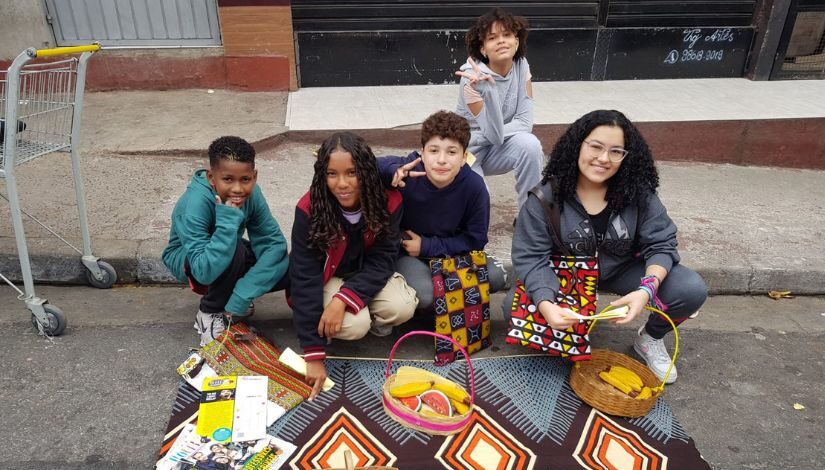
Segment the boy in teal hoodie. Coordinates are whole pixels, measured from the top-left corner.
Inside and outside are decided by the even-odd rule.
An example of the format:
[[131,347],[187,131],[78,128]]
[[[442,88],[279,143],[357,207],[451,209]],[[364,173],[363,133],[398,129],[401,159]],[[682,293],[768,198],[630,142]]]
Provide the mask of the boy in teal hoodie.
[[[173,211],[169,242],[162,255],[163,262],[177,279],[188,282],[194,291],[202,295],[199,310],[196,315],[195,326],[200,335],[200,345],[204,346],[225,331],[226,320],[245,316],[253,300],[267,292],[285,289],[288,278],[287,242],[271,212],[260,188],[256,183],[255,150],[249,143],[238,137],[229,136],[216,139],[209,147],[210,170],[197,170],[186,190],[177,203]],[[248,234],[249,240],[242,238],[244,231]]]

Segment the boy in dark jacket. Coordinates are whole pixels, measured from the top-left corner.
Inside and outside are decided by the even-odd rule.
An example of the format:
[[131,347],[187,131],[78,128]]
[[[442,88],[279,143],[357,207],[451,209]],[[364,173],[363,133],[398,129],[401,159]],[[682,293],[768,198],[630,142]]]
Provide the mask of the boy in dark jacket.
[[[200,335],[200,345],[204,346],[225,331],[225,321],[245,316],[253,300],[267,292],[283,289],[288,281],[286,274],[288,264],[286,240],[271,213],[260,188],[256,183],[255,150],[248,142],[238,137],[227,136],[216,139],[209,147],[210,170],[196,170],[187,189],[178,201],[173,211],[169,242],[162,255],[163,262],[177,279],[188,282],[194,291],[202,295],[194,326]],[[248,232],[249,240],[243,238],[244,231]]]
[[[487,245],[490,214],[490,197],[483,178],[472,170],[468,163],[466,150],[471,134],[467,120],[453,112],[440,111],[426,118],[422,125],[421,140],[422,148],[405,157],[389,156],[378,159],[379,172],[385,186],[398,188],[403,197],[404,213],[400,226],[405,236],[402,242],[403,253],[396,263],[396,269],[416,291],[419,302],[418,308],[423,310],[433,306],[433,284],[428,258],[445,258],[482,250]],[[490,292],[502,290],[506,284],[506,273],[500,263],[488,256]]]

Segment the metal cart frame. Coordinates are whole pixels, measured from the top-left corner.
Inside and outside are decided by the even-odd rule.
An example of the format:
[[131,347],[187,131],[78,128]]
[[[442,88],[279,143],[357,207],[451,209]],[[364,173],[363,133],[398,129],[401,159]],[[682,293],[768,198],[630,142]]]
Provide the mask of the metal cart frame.
[[[85,88],[86,64],[90,57],[101,48],[98,44],[84,46],[66,47],[39,50],[30,48],[18,55],[6,72],[0,71],[0,115],[4,122],[4,131],[0,131],[2,146],[0,150],[0,178],[5,178],[9,197],[1,196],[9,201],[24,288],[23,292],[0,273],[0,278],[15,289],[32,314],[32,323],[42,335],[52,336],[61,334],[66,326],[65,316],[61,310],[36,295],[22,218],[22,214],[27,215],[81,255],[81,262],[85,266],[87,279],[93,287],[109,288],[117,281],[117,275],[113,267],[94,256],[92,252],[78,146]],[[21,209],[15,173],[16,166],[53,152],[70,152],[82,240],[81,251],[34,217]],[[29,63],[37,59],[71,55],[66,59]]]

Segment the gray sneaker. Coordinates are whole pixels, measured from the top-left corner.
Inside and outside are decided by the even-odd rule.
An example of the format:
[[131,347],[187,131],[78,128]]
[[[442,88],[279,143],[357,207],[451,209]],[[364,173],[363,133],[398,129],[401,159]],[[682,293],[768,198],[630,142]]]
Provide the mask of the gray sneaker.
[[373,335],[379,337],[383,337],[388,336],[392,334],[393,328],[391,325],[379,325],[376,323],[374,321],[369,331]]
[[200,335],[200,345],[201,347],[205,346],[219,336],[225,331],[226,327],[225,321],[223,313],[210,314],[202,312],[199,310],[196,315],[194,327]]
[[[671,358],[669,355],[662,339],[653,339],[644,329],[643,325],[639,331],[634,342],[634,349],[644,360],[648,366],[659,379],[663,380],[671,363]],[[667,379],[666,383],[671,384],[675,382],[677,378],[677,372],[675,364]]]

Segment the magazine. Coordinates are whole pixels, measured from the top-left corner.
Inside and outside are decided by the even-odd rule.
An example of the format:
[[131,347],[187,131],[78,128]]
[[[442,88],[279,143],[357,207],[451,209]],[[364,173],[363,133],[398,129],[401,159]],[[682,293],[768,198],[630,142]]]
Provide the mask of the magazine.
[[246,441],[234,443],[222,443],[212,440],[208,440],[186,457],[182,459],[175,470],[272,470],[280,468],[284,463],[296,450],[296,446],[272,436],[266,436],[265,438],[255,441]]
[[163,458],[158,461],[155,468],[158,470],[174,470],[180,468],[180,462],[198,450],[203,445],[202,438],[195,433],[195,424],[186,424],[181,431],[172,446]]

